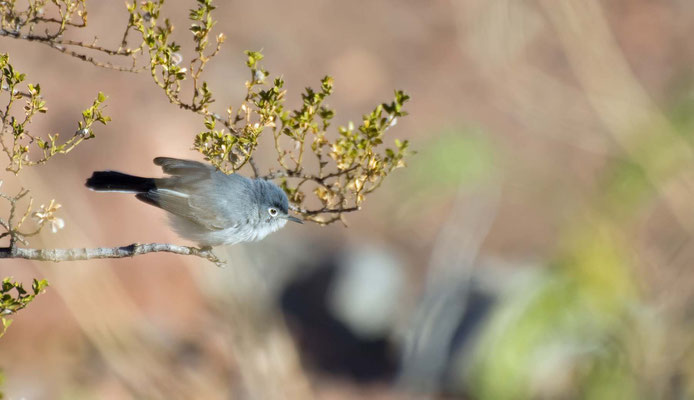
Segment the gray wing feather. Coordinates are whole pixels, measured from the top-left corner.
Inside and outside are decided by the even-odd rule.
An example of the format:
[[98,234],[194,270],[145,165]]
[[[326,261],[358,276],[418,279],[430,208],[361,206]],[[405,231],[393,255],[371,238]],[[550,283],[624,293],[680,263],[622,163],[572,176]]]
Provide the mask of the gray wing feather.
[[153,160],[155,165],[161,166],[164,173],[171,175],[187,176],[209,173],[216,169],[211,165],[195,161],[179,159],[167,157],[158,157]]
[[235,174],[227,175],[217,170],[213,167],[199,162],[162,157],[158,157],[154,161],[156,165],[161,165],[165,173],[175,176],[155,180],[157,189],[144,194],[150,203],[176,215],[184,218],[210,231],[230,228],[246,221],[249,217],[248,205],[254,203],[253,198],[252,183],[250,179]]
[[203,202],[196,196],[192,197],[182,197],[180,193],[165,189],[157,189],[156,191],[152,191],[147,195],[155,198],[157,206],[171,213],[195,223],[201,227],[211,231],[224,229],[234,225],[235,221],[225,218],[223,214],[217,209],[205,206]]

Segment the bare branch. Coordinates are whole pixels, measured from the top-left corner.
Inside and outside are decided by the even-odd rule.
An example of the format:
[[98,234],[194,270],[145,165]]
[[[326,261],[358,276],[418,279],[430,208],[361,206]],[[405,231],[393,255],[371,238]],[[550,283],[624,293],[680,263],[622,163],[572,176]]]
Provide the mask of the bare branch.
[[136,243],[125,246],[108,248],[81,248],[59,249],[37,249],[17,247],[11,248],[10,247],[0,248],[0,258],[18,258],[31,260],[59,262],[110,258],[121,258],[132,257],[144,254],[160,252],[165,252],[183,255],[191,255],[206,259],[220,267],[225,266],[225,261],[220,259],[208,248],[200,248],[168,244],[153,243],[147,244],[141,244]]

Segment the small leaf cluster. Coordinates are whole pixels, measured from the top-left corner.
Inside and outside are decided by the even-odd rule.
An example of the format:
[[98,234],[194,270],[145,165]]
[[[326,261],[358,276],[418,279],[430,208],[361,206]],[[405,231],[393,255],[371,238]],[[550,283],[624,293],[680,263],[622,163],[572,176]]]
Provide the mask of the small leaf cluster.
[[[206,117],[211,115],[208,107],[214,100],[207,83],[199,79],[201,74],[209,60],[216,56],[225,40],[225,36],[221,33],[215,37],[216,47],[211,51],[207,51],[210,43],[210,35],[215,22],[212,18],[211,13],[215,8],[210,0],[197,0],[198,7],[190,10],[189,17],[191,24],[189,29],[192,34],[196,57],[191,60],[187,68],[182,65],[183,57],[179,52],[182,46],[169,39],[174,27],[168,18],[163,18],[163,23],[159,22],[164,0],[156,0],[137,3],[127,4],[127,9],[130,15],[129,27],[140,33],[143,41],[141,46],[147,49],[149,56],[149,70],[154,81],[164,92],[171,103],[200,114]],[[183,80],[192,79],[193,90],[191,99],[187,101],[181,97]]]
[[[394,100],[390,103],[384,103],[379,105],[369,114],[363,116],[361,124],[355,129],[353,124],[339,127],[339,138],[333,143],[319,143],[318,146],[329,147],[329,157],[335,162],[338,171],[342,172],[347,171],[345,184],[357,205],[362,203],[365,195],[379,187],[385,177],[395,169],[404,166],[404,158],[408,153],[409,141],[394,139],[394,148],[388,147],[381,152],[379,148],[383,143],[383,138],[386,131],[397,123],[397,118],[408,114],[402,109],[409,96],[401,91],[396,91]],[[345,200],[340,192],[325,187],[319,195],[323,204],[327,206],[337,198],[341,203]]]
[[144,44],[149,51],[150,63],[150,72],[156,84],[162,88],[171,99],[176,98],[181,89],[180,81],[186,78],[185,69],[180,66],[176,54],[181,49],[179,45],[168,39],[174,28],[169,19],[165,19],[163,25],[157,25],[163,0],[158,1],[148,1],[141,3],[138,8],[136,3],[126,5],[130,16],[130,23],[134,29],[140,33]]
[[[29,194],[29,190],[21,188],[15,196],[0,192],[0,198],[8,202],[10,207],[9,215],[5,218],[0,218],[0,228],[5,231],[0,234],[0,238],[10,237],[10,250],[15,249],[17,241],[28,245],[27,238],[37,235],[46,226],[51,226],[51,230],[55,233],[65,225],[64,220],[55,215],[62,206],[54,201],[56,200],[51,200],[48,206],[42,204],[38,209],[34,210],[33,205],[33,198],[29,198],[28,203],[22,200]],[[25,224],[29,219],[30,215],[35,223],[32,229],[26,229]],[[25,211],[20,212],[20,205]]]
[[34,279],[30,291],[24,288],[22,283],[16,282],[9,277],[2,280],[0,287],[0,320],[2,323],[2,330],[0,333],[0,337],[2,337],[12,322],[7,316],[15,313],[24,308],[35,299],[35,297],[44,292],[49,283],[45,280],[40,280]]
[[198,5],[198,9],[191,9],[189,13],[189,17],[192,22],[191,27],[188,29],[192,32],[195,45],[195,52],[202,53],[208,47],[209,43],[208,37],[213,27],[217,23],[212,18],[211,12],[217,7],[212,5],[212,0],[197,0]]
[[[44,138],[31,133],[28,128],[34,117],[39,113],[47,113],[46,103],[41,94],[41,87],[39,83],[23,85],[26,75],[15,70],[11,63],[7,54],[0,54],[0,96],[6,94],[7,101],[4,106],[0,106],[0,118],[2,125],[0,132],[0,144],[9,161],[6,170],[17,174],[23,167],[43,164],[56,154],[65,154],[69,152],[83,141],[95,137],[92,128],[95,123],[107,124],[111,119],[103,113],[105,97],[104,93],[99,93],[91,106],[82,112],[82,121],[79,121],[76,133],[66,140],[60,142],[58,133],[48,134]],[[24,98],[24,107],[20,112],[13,107]],[[39,155],[32,156],[32,146],[38,151]]]
[[250,158],[253,150],[257,142],[257,135],[254,135],[254,129],[249,124],[248,129],[244,129],[245,134],[241,135],[233,134],[223,127],[218,129],[217,122],[214,118],[210,117],[204,120],[205,130],[197,134],[194,139],[193,147],[204,155],[206,160],[210,161],[226,174],[242,167]]
[[[244,100],[235,113],[232,107],[227,107],[227,115],[225,119],[217,118],[213,115],[205,120],[206,130],[195,136],[194,143],[194,148],[204,155],[205,159],[209,161],[223,172],[228,173],[238,170],[251,161],[253,153],[257,146],[259,137],[266,127],[275,126],[276,114],[276,105],[283,99],[285,92],[282,88],[284,82],[279,78],[275,79],[274,85],[270,89],[262,90],[263,84],[270,73],[257,64],[264,57],[261,53],[253,51],[246,51],[247,60],[246,64],[250,72],[250,80],[245,83],[247,91]],[[221,121],[223,127],[216,129],[216,121]]]

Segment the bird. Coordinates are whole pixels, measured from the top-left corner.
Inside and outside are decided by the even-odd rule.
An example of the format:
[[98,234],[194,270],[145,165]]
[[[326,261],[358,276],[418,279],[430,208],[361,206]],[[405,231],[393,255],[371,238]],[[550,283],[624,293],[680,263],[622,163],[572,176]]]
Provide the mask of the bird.
[[110,170],[95,171],[85,184],[89,189],[99,192],[121,192],[134,194],[138,200],[167,211],[171,226],[183,238],[195,242],[202,248],[260,240],[285,226],[288,221],[303,223],[301,219],[289,215],[289,203],[286,193],[274,183],[261,178],[251,179],[235,173],[226,174],[211,165],[196,161],[165,157],[158,157],[153,160],[154,164],[160,166],[167,177],[157,178],[147,178]]

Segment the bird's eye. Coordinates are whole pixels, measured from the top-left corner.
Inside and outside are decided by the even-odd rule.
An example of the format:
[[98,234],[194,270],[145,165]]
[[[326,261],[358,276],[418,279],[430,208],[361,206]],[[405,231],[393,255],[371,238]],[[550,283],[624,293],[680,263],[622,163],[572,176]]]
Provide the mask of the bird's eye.
[[278,210],[275,208],[269,208],[268,211],[270,215],[274,217],[275,216],[278,214]]

